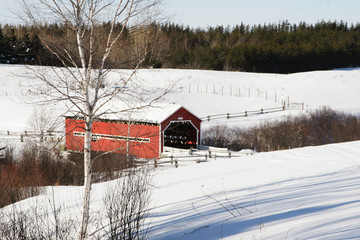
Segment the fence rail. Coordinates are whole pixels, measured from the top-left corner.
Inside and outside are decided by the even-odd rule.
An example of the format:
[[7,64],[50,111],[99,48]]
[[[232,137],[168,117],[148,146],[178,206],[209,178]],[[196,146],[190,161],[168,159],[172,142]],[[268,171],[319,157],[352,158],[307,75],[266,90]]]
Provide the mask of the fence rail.
[[230,151],[224,148],[215,148],[209,147],[209,150],[193,150],[195,149],[190,150],[188,155],[173,155],[150,159],[135,159],[135,163],[137,166],[144,165],[153,165],[156,169],[160,165],[166,165],[170,164],[175,166],[177,168],[179,167],[179,163],[183,162],[194,162],[198,163],[205,162],[209,161],[210,159],[225,158],[237,157],[241,156],[252,155],[253,151],[237,152]]
[[4,131],[5,130],[0,130],[0,139],[17,139],[17,138],[22,142],[23,142],[25,138],[36,138],[40,140],[41,141],[53,141],[57,140],[57,141],[65,134],[61,131],[45,131],[43,132],[39,131],[27,130],[19,132],[20,131],[12,131],[8,130]]
[[286,109],[291,110],[304,110],[305,108],[304,102],[299,103],[295,102],[291,102],[287,104]]
[[246,111],[237,113],[231,113],[221,114],[209,115],[205,117],[202,117],[201,120],[205,121],[205,120],[209,121],[217,119],[226,119],[243,117],[247,117],[251,115],[256,115],[268,113],[284,111],[285,109],[285,105],[284,105],[280,107],[270,108],[265,109],[263,108],[259,110]]

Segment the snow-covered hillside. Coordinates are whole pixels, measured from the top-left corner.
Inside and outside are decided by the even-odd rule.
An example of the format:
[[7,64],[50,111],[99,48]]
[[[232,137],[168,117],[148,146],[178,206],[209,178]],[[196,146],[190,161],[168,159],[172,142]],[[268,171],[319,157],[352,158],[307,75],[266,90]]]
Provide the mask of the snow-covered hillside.
[[[234,72],[206,71],[194,70],[156,69],[145,70],[138,70],[136,77],[145,86],[162,88],[168,86],[169,82],[177,82],[173,93],[166,96],[166,104],[176,103],[182,105],[200,117],[216,114],[236,113],[276,107],[281,106],[283,101],[300,104],[304,103],[304,110],[313,110],[323,106],[329,106],[335,110],[339,110],[357,114],[360,113],[360,69],[309,72],[283,75],[279,74],[265,74]],[[28,94],[29,79],[26,78],[26,67],[19,65],[6,65],[0,64],[0,99],[3,114],[0,120],[0,131],[23,131],[28,129],[28,123],[33,111],[33,106],[22,103]],[[281,118],[293,112],[288,111],[280,113],[248,119],[241,118],[227,121],[221,120],[221,124],[244,125],[251,124],[255,121],[274,118]],[[109,77],[115,79],[119,77],[119,73],[126,74],[131,72],[118,70],[111,73]],[[47,108],[57,114],[61,114],[61,107],[53,105]],[[208,124],[219,124],[217,121],[209,123],[203,122],[204,128]],[[302,109],[298,105],[296,109]]]
[[[181,164],[178,169],[172,165],[164,166],[153,171],[152,194],[148,221],[151,239],[308,239],[360,239],[360,141],[350,142],[323,146],[264,153],[240,157],[212,159],[208,162],[199,164],[193,163]],[[310,72],[284,75],[188,70],[154,69],[139,71],[137,77],[150,87],[165,87],[169,81],[177,81],[177,89],[166,97],[166,103],[170,104],[174,102],[182,105],[200,117],[221,113],[234,113],[281,106],[282,101],[300,103],[304,102],[305,110],[311,110],[326,105],[336,110],[340,110],[360,115],[360,69]],[[34,107],[22,103],[22,96],[26,96],[28,80],[18,76],[25,70],[24,66],[0,65],[0,102],[2,110],[0,121],[0,132],[13,131],[21,132],[27,129]],[[68,219],[78,219],[81,209],[82,187],[55,186],[47,188],[46,192],[39,196],[16,203],[17,209],[32,209],[35,205],[42,209],[50,209],[49,199],[56,199],[56,205],[62,207],[62,216]],[[213,124],[227,124],[243,126],[271,119],[280,119],[289,114],[298,114],[301,110],[290,110],[281,112],[250,117],[203,123],[203,127]],[[92,217],[105,218],[103,200],[104,194],[108,186],[118,181],[93,185],[91,207]],[[92,234],[100,233],[104,226],[97,223],[91,227]],[[62,110],[56,105],[47,107],[56,115]],[[13,210],[12,205],[1,210],[5,212]],[[112,73],[111,77],[117,77],[120,71]]]
[[[227,159],[219,159],[204,163],[181,165],[177,168],[170,164],[154,171],[151,186],[152,192],[148,223],[150,239],[158,240],[191,239],[267,239],[360,239],[360,175],[360,141],[265,153]],[[33,213],[35,208],[39,214],[44,209],[51,210],[50,202],[55,199],[57,207],[61,207],[61,215],[66,221],[80,219],[82,187],[71,187],[59,186],[48,189],[46,193],[34,198],[27,199],[16,204],[16,209]],[[117,180],[93,185],[91,207],[92,217],[101,221],[91,225],[91,236],[101,235],[103,230],[106,219],[106,212],[102,198],[111,185],[116,184]],[[14,209],[11,205],[2,209],[5,213]]]
[[207,163],[173,169],[159,170],[155,176],[155,185],[151,223],[152,231],[152,239],[360,239],[360,175],[360,141],[350,143],[336,144],[319,147],[310,147],[299,149],[258,154],[240,158],[218,160]]

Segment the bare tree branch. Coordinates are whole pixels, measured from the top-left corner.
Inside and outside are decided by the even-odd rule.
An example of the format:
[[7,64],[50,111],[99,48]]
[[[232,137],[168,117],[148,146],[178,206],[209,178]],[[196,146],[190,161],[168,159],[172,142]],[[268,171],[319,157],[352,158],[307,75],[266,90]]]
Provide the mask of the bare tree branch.
[[[137,61],[132,72],[126,76],[120,72],[116,80],[109,78],[110,69],[106,68],[109,56],[114,53],[114,48],[121,38],[129,28],[129,24],[133,24],[132,29],[140,28],[147,29],[147,20],[154,20],[152,14],[157,12],[155,8],[159,5],[160,0],[39,0],[30,2],[23,0],[25,21],[36,30],[44,47],[62,64],[63,68],[32,68],[31,74],[27,76],[31,78],[31,90],[36,99],[31,99],[35,104],[39,104],[63,102],[67,112],[71,112],[84,119],[84,195],[82,221],[79,232],[80,239],[85,239],[87,235],[87,227],[89,219],[91,180],[91,167],[95,159],[91,159],[91,146],[92,126],[95,119],[105,115],[125,112],[150,106],[159,101],[171,89],[170,85],[159,92],[141,89],[141,85],[136,78],[136,72],[152,49],[146,30],[140,37],[144,37],[144,46],[138,50],[144,52],[137,57]],[[51,30],[43,25],[51,23],[60,24],[67,33],[66,37],[58,37],[57,29]],[[99,31],[99,23],[109,21],[110,27],[106,33]],[[113,108],[113,102],[119,103],[122,107]]]

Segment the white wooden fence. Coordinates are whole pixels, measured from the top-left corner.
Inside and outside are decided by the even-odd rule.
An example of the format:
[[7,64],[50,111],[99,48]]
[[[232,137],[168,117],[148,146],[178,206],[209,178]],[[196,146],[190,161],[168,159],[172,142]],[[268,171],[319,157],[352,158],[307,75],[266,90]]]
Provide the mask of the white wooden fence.
[[19,140],[22,142],[26,139],[38,139],[39,141],[52,142],[59,142],[63,137],[64,133],[61,131],[48,131],[42,132],[38,131],[26,130],[21,132],[17,131],[4,130],[0,130],[0,140]]
[[195,163],[208,162],[206,161],[215,160],[221,158],[228,158],[245,156],[249,155],[253,155],[253,150],[246,150],[237,152],[229,151],[228,149],[224,148],[207,147],[206,146],[207,150],[201,150],[191,149],[187,150],[188,154],[181,153],[167,156],[163,156],[158,158],[148,159],[135,159],[135,163],[137,166],[144,165],[152,165],[156,168],[160,166],[174,166],[178,168],[180,164]]

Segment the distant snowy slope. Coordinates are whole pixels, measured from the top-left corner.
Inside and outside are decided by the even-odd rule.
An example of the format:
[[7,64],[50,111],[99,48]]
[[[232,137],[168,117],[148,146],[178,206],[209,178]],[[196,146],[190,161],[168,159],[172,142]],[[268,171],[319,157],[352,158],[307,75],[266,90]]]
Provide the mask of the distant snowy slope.
[[[321,71],[281,75],[283,74],[271,74],[213,71],[165,69],[140,69],[135,77],[142,85],[151,88],[165,88],[171,83],[176,82],[173,92],[166,96],[166,104],[176,103],[184,106],[199,117],[204,117],[215,114],[237,113],[247,111],[258,110],[265,108],[280,107],[283,101],[289,101],[293,103],[304,103],[305,110],[316,109],[321,106],[329,106],[336,110],[341,110],[357,114],[360,113],[360,69],[348,70]],[[0,121],[0,131],[22,131],[27,128],[27,124],[33,111],[33,107],[22,102],[23,95],[28,96],[28,89],[29,79],[20,76],[26,76],[26,67],[21,65],[8,65],[0,64],[0,99],[3,115]],[[109,74],[109,78],[114,81],[132,72],[128,70],[115,70]],[[261,121],[270,118],[280,118],[292,113],[286,112],[265,116],[258,116],[257,119]],[[54,105],[47,107],[57,114],[61,114],[60,106]],[[250,124],[248,119],[235,120],[242,125]],[[232,123],[234,119],[226,122],[222,120],[214,123]]]
[[264,100],[267,91],[269,99],[274,100],[274,94],[277,93],[277,100],[289,97],[291,102],[303,102],[311,108],[317,108],[320,106],[327,105],[336,109],[342,109],[354,112],[360,112],[360,95],[360,69],[348,69],[324,71],[318,71],[289,74],[276,74],[254,73],[214,71],[194,70],[153,69],[151,70],[140,70],[137,76],[143,79],[148,79],[151,83],[161,85],[168,80],[178,80],[184,92],[198,93],[198,88],[201,93],[207,92],[212,93],[215,91],[218,95],[222,95],[222,91],[226,96],[238,96],[240,91],[240,95],[245,98],[249,96],[249,89],[251,98],[257,98],[259,93]]

